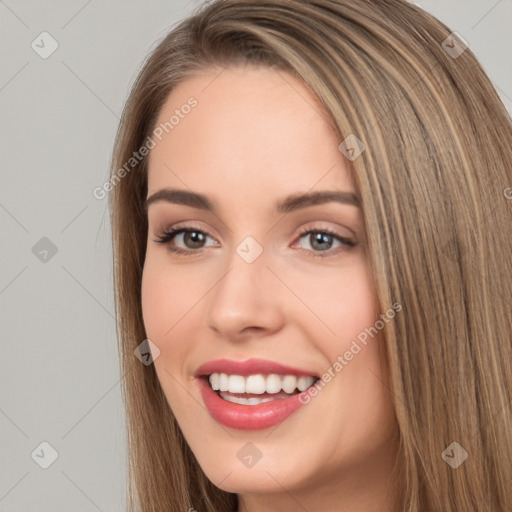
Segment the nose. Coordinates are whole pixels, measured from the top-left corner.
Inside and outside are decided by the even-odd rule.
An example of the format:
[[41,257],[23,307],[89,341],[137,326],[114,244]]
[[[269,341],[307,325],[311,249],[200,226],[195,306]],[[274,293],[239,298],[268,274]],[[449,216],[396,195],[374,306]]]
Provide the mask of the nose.
[[267,267],[268,262],[265,256],[265,252],[253,262],[249,263],[243,260],[234,250],[234,253],[223,269],[223,274],[209,295],[208,309],[206,316],[207,326],[219,336],[232,341],[240,340],[246,337],[263,337],[276,332],[280,330],[284,324],[285,318],[283,289],[279,292],[279,282],[274,275]]

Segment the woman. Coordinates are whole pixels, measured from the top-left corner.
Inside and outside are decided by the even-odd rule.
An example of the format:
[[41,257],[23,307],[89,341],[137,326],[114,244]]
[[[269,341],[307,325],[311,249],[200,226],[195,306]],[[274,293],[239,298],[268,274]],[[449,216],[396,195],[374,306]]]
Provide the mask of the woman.
[[152,52],[134,84],[120,124],[112,165],[111,200],[116,297],[128,424],[130,510],[151,511],[349,510],[354,511],[510,511],[512,507],[512,421],[510,405],[512,386],[512,278],[511,243],[512,125],[506,110],[465,41],[427,13],[401,0],[222,0],[205,6],[172,30]]

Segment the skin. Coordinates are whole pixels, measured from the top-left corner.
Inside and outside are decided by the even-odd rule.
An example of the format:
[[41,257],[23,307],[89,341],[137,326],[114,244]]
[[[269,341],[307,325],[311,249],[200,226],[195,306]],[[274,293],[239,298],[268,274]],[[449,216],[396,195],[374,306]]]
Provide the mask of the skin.
[[[214,68],[181,83],[172,91],[158,119],[163,123],[193,95],[199,104],[150,151],[148,171],[148,197],[161,188],[179,188],[204,194],[219,207],[215,213],[163,201],[152,203],[148,210],[148,237],[142,284],[143,315],[147,336],[161,351],[154,363],[163,391],[187,441],[208,478],[223,490],[239,494],[241,511],[391,511],[390,476],[396,450],[396,422],[388,388],[382,341],[376,335],[312,400],[277,426],[259,431],[232,430],[217,423],[205,408],[193,373],[202,363],[219,358],[242,360],[254,357],[281,362],[322,375],[349,347],[358,334],[380,318],[366,256],[363,216],[360,207],[336,202],[315,205],[282,215],[273,209],[274,202],[290,194],[323,190],[356,192],[331,122],[314,95],[300,82],[288,74],[265,68],[238,66],[222,70]],[[190,252],[179,256],[155,240],[172,226],[204,230],[208,235],[201,249],[180,235],[168,244]],[[329,229],[360,244],[353,248],[333,238],[322,252],[310,234],[300,235],[304,229]],[[237,254],[236,247],[251,235],[264,250],[250,265]],[[237,452],[249,441],[263,454],[251,469],[240,462]],[[314,256],[329,251],[329,257]]]

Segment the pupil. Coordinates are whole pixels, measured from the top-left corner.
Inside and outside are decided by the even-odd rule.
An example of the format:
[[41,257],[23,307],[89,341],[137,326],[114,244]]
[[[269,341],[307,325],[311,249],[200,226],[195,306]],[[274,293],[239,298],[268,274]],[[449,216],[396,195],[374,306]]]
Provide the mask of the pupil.
[[315,233],[311,235],[313,238],[312,247],[316,249],[323,250],[328,249],[332,242],[332,235],[321,233]]
[[201,246],[204,241],[204,237],[203,233],[191,231],[193,232],[189,232],[185,233],[185,244],[190,248],[197,248],[201,247]]

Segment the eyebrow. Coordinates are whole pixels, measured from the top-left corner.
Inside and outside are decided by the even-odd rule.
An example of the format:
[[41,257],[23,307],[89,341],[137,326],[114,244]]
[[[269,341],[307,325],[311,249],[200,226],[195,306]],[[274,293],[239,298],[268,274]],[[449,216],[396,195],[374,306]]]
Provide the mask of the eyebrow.
[[[292,194],[275,203],[274,207],[277,212],[282,213],[289,213],[307,207],[331,202],[335,202],[360,207],[360,203],[356,195],[352,192],[340,191],[319,191],[312,192]],[[207,211],[215,212],[216,208],[214,204],[206,195],[186,190],[165,188],[157,191],[145,200],[144,204],[144,208],[147,213],[150,205],[159,202],[165,202],[183,205]]]

